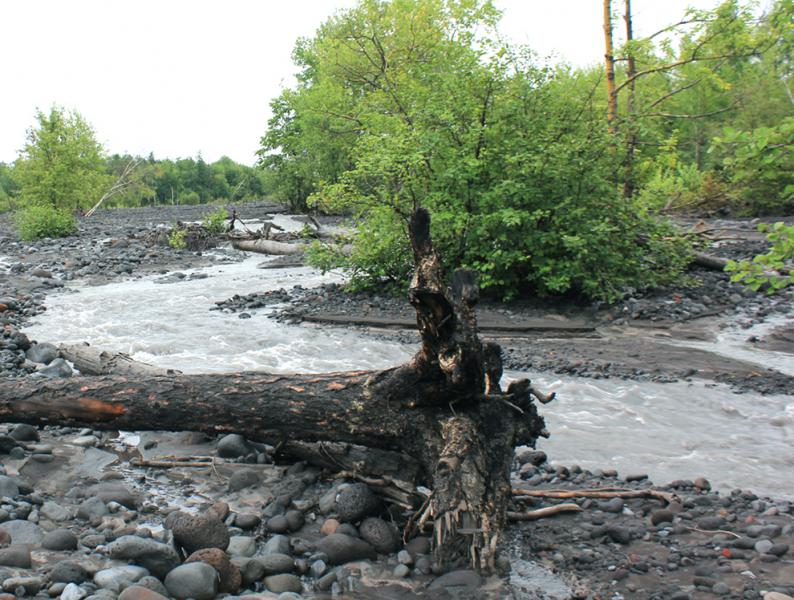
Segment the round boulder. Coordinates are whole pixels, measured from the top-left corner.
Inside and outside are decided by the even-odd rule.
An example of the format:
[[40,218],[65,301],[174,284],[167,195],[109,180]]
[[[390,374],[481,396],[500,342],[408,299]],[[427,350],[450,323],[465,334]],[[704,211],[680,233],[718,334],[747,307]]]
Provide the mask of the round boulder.
[[340,521],[351,523],[355,523],[377,511],[380,506],[380,500],[368,485],[362,483],[355,483],[346,487],[340,491],[336,499],[336,510]]
[[173,532],[176,543],[183,548],[189,554],[204,548],[218,548],[225,551],[231,538],[225,525],[214,512],[208,512],[198,515],[192,515],[178,511],[168,515],[165,521],[165,526]]
[[379,554],[391,554],[398,550],[400,543],[399,537],[396,530],[388,523],[382,519],[374,517],[369,517],[364,520],[359,527],[359,531],[362,539],[371,544]]

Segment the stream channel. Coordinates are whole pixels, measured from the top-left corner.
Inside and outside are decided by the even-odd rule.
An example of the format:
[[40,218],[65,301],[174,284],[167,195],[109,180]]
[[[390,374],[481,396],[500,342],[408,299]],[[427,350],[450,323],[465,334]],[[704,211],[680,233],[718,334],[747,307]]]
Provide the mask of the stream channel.
[[[263,256],[250,256],[241,262],[185,271],[185,279],[169,283],[157,282],[164,277],[153,277],[98,286],[70,285],[65,292],[48,295],[47,310],[24,331],[39,342],[72,343],[87,341],[99,348],[130,353],[135,359],[188,373],[257,370],[276,372],[318,372],[385,368],[406,361],[416,347],[355,330],[321,326],[283,324],[267,317],[268,307],[251,311],[252,319],[209,309],[230,296],[342,280],[338,274],[323,274],[308,268],[259,269]],[[794,396],[732,393],[726,386],[697,382],[659,383],[567,377],[546,373],[506,372],[506,379],[528,377],[546,389],[557,391],[557,400],[541,408],[552,438],[538,442],[554,463],[593,469],[617,468],[623,476],[645,472],[658,484],[704,476],[724,492],[738,487],[777,498],[794,498]],[[791,354],[776,357],[791,369]],[[719,352],[733,354],[731,344],[724,344]],[[748,349],[736,350],[746,360]],[[756,356],[756,362],[766,362],[765,356]]]

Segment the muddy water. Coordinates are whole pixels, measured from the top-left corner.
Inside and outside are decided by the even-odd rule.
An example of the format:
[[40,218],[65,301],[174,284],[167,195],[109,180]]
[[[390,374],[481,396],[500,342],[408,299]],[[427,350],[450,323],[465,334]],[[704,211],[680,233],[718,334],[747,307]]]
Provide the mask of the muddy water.
[[[339,278],[307,269],[256,269],[263,257],[251,257],[238,264],[217,266],[201,270],[208,277],[182,281],[164,284],[152,278],[97,287],[72,287],[75,293],[52,294],[47,300],[48,311],[25,331],[32,339],[57,343],[89,341],[97,347],[130,353],[136,359],[185,372],[230,372],[253,369],[281,372],[317,372],[356,369],[379,369],[404,362],[414,351],[413,346],[380,340],[352,331],[324,327],[294,326],[278,323],[266,316],[267,308],[251,312],[251,319],[209,310],[216,302],[234,295],[301,285],[308,287]],[[646,473],[658,483],[704,475],[722,489],[741,487],[778,497],[794,498],[794,396],[733,395],[726,387],[691,383],[659,384],[555,377],[550,375],[509,372],[507,378],[530,377],[538,384],[558,392],[558,400],[542,409],[553,437],[539,444],[555,462],[587,468],[616,468],[623,474]],[[719,350],[731,354],[731,345],[722,343]]]

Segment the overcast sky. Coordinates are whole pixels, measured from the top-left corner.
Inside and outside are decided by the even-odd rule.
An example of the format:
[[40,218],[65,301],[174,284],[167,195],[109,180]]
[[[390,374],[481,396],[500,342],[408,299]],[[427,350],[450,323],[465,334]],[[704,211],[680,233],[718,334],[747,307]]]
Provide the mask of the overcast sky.
[[[107,150],[174,158],[200,154],[211,162],[225,154],[244,164],[252,164],[269,115],[268,101],[291,83],[294,70],[290,56],[296,37],[311,36],[322,21],[338,9],[354,5],[356,0],[150,0],[3,0],[0,4],[0,55],[3,64],[0,89],[0,161],[13,161],[24,144],[26,130],[33,125],[36,107],[46,111],[53,103],[77,110],[91,123]],[[502,31],[514,41],[526,43],[542,55],[552,54],[580,66],[602,60],[601,0],[495,0],[504,11]],[[680,18],[688,5],[704,8],[714,6],[717,0],[632,0],[636,36],[650,33]]]

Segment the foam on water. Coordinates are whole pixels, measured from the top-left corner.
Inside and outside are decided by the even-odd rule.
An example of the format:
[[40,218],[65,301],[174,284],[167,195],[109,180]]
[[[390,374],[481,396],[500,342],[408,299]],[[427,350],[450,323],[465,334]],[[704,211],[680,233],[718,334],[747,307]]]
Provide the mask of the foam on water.
[[[307,269],[256,269],[263,257],[251,257],[240,263],[202,269],[209,277],[160,285],[151,278],[96,287],[72,287],[78,292],[48,295],[47,312],[37,317],[37,323],[25,330],[32,339],[57,343],[87,341],[104,349],[130,353],[135,359],[187,372],[231,372],[256,369],[275,372],[316,372],[383,368],[404,362],[415,352],[415,346],[386,341],[339,328],[284,325],[266,317],[266,308],[252,311],[252,319],[240,319],[238,315],[209,310],[215,302],[228,297],[298,285],[309,287],[341,278]],[[541,408],[553,437],[538,444],[557,464],[576,464],[589,469],[613,467],[625,474],[645,472],[658,483],[704,475],[722,489],[741,487],[777,497],[794,497],[790,482],[794,479],[794,397],[734,394],[726,387],[691,383],[660,384],[558,377],[546,374],[509,372],[507,378],[531,377],[534,382],[557,393],[557,400]]]

